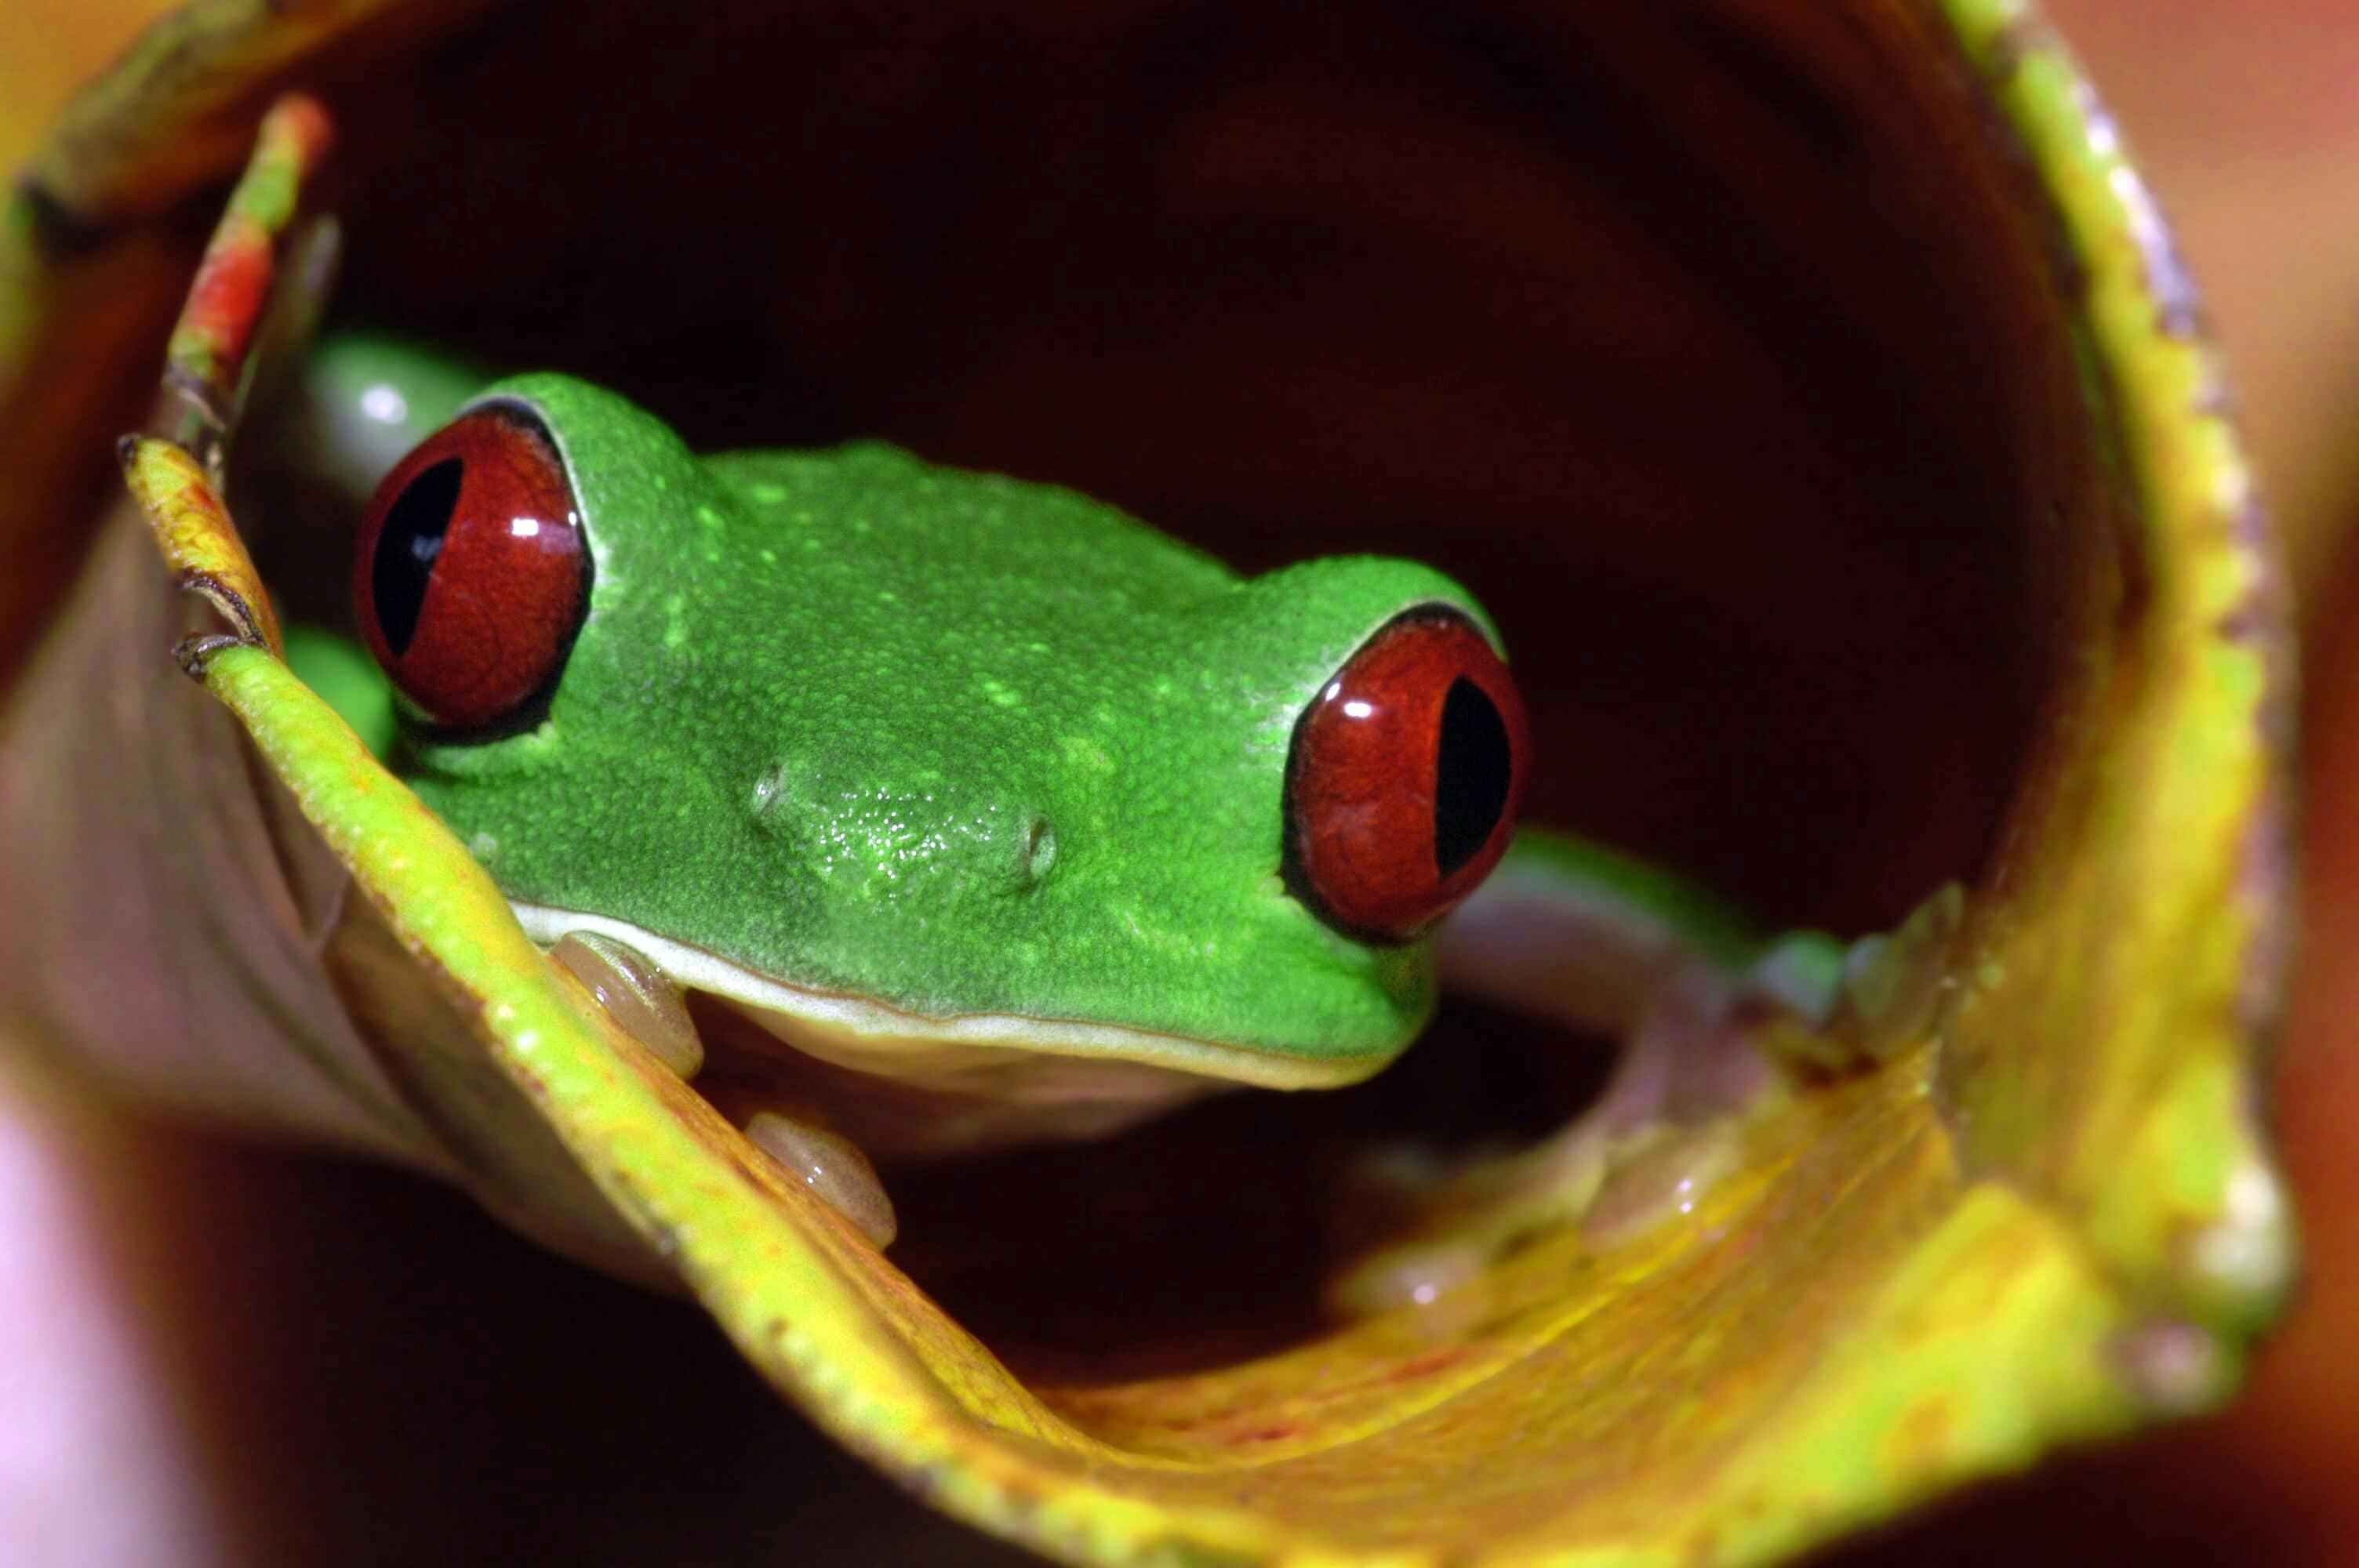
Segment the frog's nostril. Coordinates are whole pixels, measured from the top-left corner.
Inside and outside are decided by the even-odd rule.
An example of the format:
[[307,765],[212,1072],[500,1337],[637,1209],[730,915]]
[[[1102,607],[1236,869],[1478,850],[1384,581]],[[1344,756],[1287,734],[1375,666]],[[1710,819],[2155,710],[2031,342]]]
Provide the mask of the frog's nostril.
[[1028,820],[1017,857],[1019,874],[1027,886],[1037,885],[1049,874],[1057,857],[1057,838],[1053,825],[1046,816],[1036,813]]
[[749,807],[756,821],[763,820],[779,804],[786,793],[786,772],[784,763],[766,768],[754,782],[750,792]]

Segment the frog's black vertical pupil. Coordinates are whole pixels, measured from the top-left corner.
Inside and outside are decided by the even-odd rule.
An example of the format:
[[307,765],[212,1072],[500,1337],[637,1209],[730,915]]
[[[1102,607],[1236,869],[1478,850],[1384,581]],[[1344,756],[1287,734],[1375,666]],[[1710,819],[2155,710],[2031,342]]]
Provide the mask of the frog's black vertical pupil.
[[464,471],[463,460],[453,457],[430,465],[411,480],[387,510],[372,564],[373,606],[386,644],[397,659],[405,654],[417,629],[429,583],[461,493]]
[[1460,676],[1447,691],[1443,707],[1434,801],[1434,850],[1439,875],[1446,880],[1482,851],[1506,809],[1512,784],[1513,752],[1506,722],[1491,697],[1472,681]]

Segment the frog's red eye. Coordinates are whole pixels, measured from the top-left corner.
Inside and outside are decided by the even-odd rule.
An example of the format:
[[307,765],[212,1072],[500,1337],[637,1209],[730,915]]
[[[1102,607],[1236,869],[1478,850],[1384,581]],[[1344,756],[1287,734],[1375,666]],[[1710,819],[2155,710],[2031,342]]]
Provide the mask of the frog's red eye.
[[1397,617],[1360,648],[1312,701],[1296,726],[1286,785],[1286,875],[1297,896],[1332,925],[1366,941],[1411,940],[1479,885],[1504,853],[1520,801],[1528,737],[1519,693],[1484,635],[1460,612],[1430,605]]
[[353,589],[361,628],[372,652],[400,690],[437,726],[452,731],[478,730],[515,721],[553,688],[586,609],[592,568],[571,482],[546,429],[520,407],[495,404],[462,415],[420,445],[387,475],[372,499],[353,562]]

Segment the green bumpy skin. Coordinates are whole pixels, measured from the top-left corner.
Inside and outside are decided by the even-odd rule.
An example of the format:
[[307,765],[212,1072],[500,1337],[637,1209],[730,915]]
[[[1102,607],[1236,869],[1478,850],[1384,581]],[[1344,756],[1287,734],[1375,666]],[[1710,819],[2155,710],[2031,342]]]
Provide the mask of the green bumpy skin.
[[888,446],[697,458],[667,426],[617,395],[570,378],[541,373],[496,383],[484,396],[529,406],[554,437],[571,475],[595,568],[588,612],[541,724],[520,734],[473,742],[416,741],[409,778],[516,902],[613,917],[793,983],[937,1018],[988,1014],[1121,1025],[1305,1064],[1331,1081],[1376,1071],[1411,1041],[1433,1003],[1427,946],[1370,946],[1333,931],[1290,894],[1280,877],[1284,772],[1298,716],[1362,642],[1405,609],[1439,602],[1489,624],[1464,589],[1424,566],[1367,557],[1318,560],[1248,579],[1115,510],[1064,490],[933,467]]

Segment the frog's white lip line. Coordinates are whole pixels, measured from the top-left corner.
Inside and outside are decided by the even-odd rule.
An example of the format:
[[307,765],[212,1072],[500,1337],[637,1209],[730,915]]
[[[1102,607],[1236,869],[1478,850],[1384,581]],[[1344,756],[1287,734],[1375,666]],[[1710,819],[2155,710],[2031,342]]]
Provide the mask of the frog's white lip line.
[[756,972],[701,948],[659,935],[627,921],[511,901],[511,908],[527,935],[544,947],[578,930],[600,933],[636,948],[687,988],[872,1041],[876,1046],[951,1044],[1104,1061],[1134,1061],[1226,1083],[1284,1090],[1337,1087],[1364,1080],[1386,1065],[1389,1056],[1345,1061],[1303,1060],[1250,1048],[1113,1024],[992,1013],[931,1017],[855,996],[800,987]]

